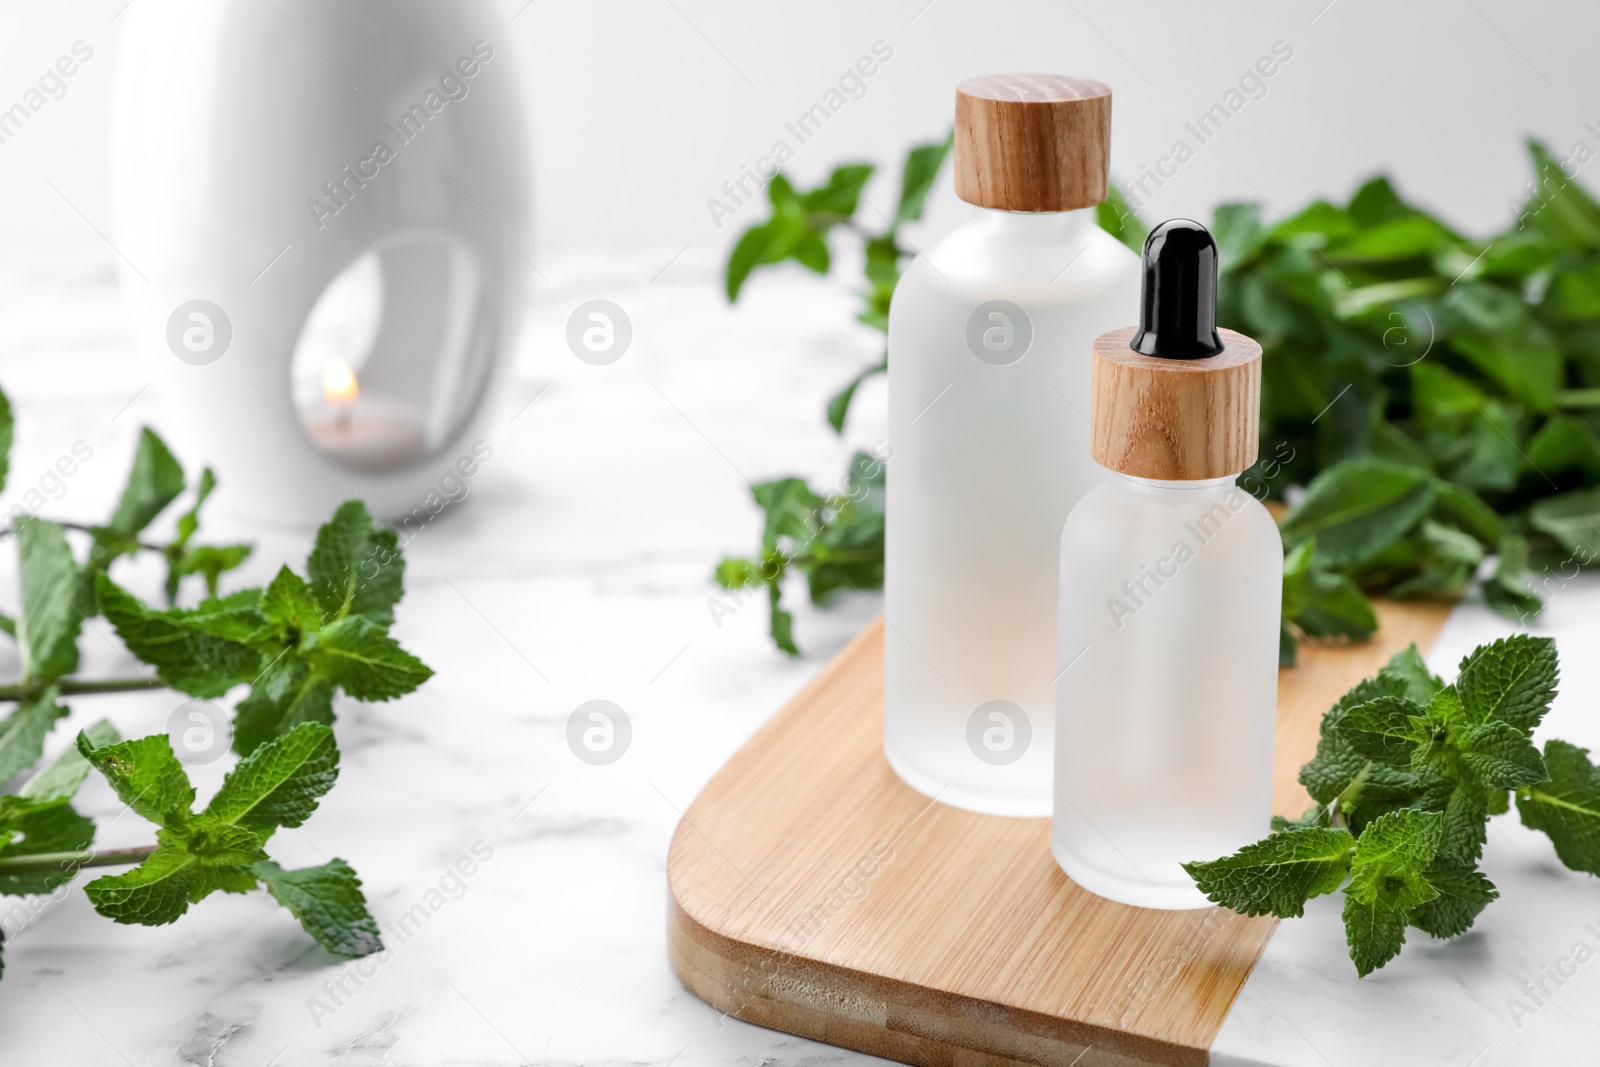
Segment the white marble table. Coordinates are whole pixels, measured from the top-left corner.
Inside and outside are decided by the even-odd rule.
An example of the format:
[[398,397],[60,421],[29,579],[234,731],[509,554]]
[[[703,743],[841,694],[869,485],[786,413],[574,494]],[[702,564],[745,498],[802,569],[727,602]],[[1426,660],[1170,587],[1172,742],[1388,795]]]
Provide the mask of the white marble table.
[[[708,569],[723,550],[749,551],[759,530],[744,480],[792,472],[833,480],[849,451],[820,422],[826,395],[876,352],[876,337],[854,327],[844,287],[797,275],[758,280],[735,312],[721,301],[711,249],[650,248],[625,256],[545,261],[512,377],[485,437],[495,450],[467,499],[412,541],[396,634],[439,672],[420,692],[395,703],[341,709],[342,779],[310,823],[274,842],[286,866],[342,855],[360,871],[377,917],[389,924],[419,903],[438,905],[383,964],[341,962],[321,951],[265,894],[210,898],[170,928],[119,927],[94,914],[79,891],[46,908],[7,943],[0,992],[0,1061],[8,1065],[216,1065],[821,1064],[869,1058],[723,1018],[680,987],[666,963],[664,859],[680,810],[748,735],[875,614],[863,600],[817,614],[793,594],[805,659],[791,662],[771,649],[761,602],[716,621]],[[1280,927],[1219,1037],[1215,1062],[1232,1064],[1591,1063],[1600,1044],[1600,962],[1586,966],[1518,1029],[1505,1002],[1583,939],[1600,948],[1600,885],[1561,869],[1546,841],[1509,821],[1492,834],[1485,866],[1505,894],[1468,938],[1450,946],[1416,946],[1374,978],[1356,981],[1332,906]],[[10,256],[0,267],[0,377],[20,415],[6,505],[77,439],[96,451],[47,514],[85,520],[105,514],[124,474],[138,423],[173,419],[145,383],[117,302],[110,252],[87,242]],[[1585,584],[1555,598],[1548,628],[1563,639],[1565,683],[1549,727],[1570,740],[1600,746],[1600,663],[1590,654],[1600,633],[1600,586]],[[616,300],[634,320],[634,348],[612,366],[590,367],[568,353],[562,337],[567,312],[593,296]],[[632,719],[632,746],[615,764],[590,767],[566,748],[566,718],[580,702],[614,700]],[[127,736],[159,731],[180,697],[146,694],[78,698],[50,742],[58,750],[79,726],[108,715]],[[217,518],[211,531],[258,541],[246,578],[263,582],[284,559],[300,564],[306,533],[241,529]],[[1432,658],[1439,670],[1506,625],[1471,605],[1457,611]],[[86,676],[124,670],[103,621],[84,639]],[[865,390],[849,441],[867,443],[883,434],[881,385]],[[102,845],[146,843],[150,829],[128,814],[102,830]],[[81,807],[106,820],[120,807],[102,783],[90,781]],[[474,848],[493,851],[469,879],[446,874]],[[0,564],[0,604],[15,600],[14,566]],[[221,763],[198,774],[202,797],[221,780]],[[160,578],[153,566],[128,580],[151,594]],[[1,643],[0,675],[15,668],[15,650]]]

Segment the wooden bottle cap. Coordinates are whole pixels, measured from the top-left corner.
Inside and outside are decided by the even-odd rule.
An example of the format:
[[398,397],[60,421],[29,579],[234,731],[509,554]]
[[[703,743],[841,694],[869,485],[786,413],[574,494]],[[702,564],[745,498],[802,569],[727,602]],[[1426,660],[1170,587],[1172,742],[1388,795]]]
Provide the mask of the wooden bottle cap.
[[1085,208],[1100,203],[1107,195],[1112,91],[1101,82],[1058,75],[998,75],[967,79],[957,85],[954,148],[955,185],[958,196],[974,205],[1011,211],[1054,212]]
[[1158,480],[1201,480],[1236,475],[1255,464],[1258,455],[1261,346],[1248,336],[1226,329],[1218,331],[1225,347],[1220,354],[1200,359],[1172,359],[1143,355],[1128,346],[1136,327],[1128,327],[1100,335],[1093,344],[1092,376],[1091,455],[1098,464],[1127,475]]

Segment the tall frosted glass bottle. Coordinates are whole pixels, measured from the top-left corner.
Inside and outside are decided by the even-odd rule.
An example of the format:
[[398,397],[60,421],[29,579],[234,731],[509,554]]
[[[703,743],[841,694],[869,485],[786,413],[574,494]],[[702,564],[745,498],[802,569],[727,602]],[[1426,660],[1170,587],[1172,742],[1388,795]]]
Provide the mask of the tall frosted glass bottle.
[[1068,877],[1096,894],[1135,906],[1175,909],[1209,905],[1180,864],[1232,853],[1269,831],[1283,546],[1271,514],[1234,479],[1255,462],[1258,447],[1260,346],[1246,336],[1214,329],[1216,246],[1200,224],[1176,219],[1154,230],[1146,245],[1142,326],[1110,332],[1094,342],[1093,455],[1115,474],[1075,506],[1060,536],[1059,650],[1053,853]]
[[885,748],[890,765],[909,785],[947,804],[997,814],[1045,815],[1050,812],[1057,549],[1061,525],[1075,501],[1107,476],[1089,457],[1089,348],[1094,337],[1123,320],[1139,289],[1138,257],[1096,225],[1093,206],[1105,197],[1111,92],[1099,83],[1054,76],[1005,76],[969,80],[958,86],[954,160],[957,194],[979,207],[975,217],[915,260],[894,293],[889,325],[891,469],[887,478]]

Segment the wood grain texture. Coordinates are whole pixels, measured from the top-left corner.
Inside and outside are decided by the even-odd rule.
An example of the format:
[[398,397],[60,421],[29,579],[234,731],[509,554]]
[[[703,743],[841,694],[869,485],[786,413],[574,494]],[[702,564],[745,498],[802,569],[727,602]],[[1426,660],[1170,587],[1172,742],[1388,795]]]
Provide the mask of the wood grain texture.
[[1136,328],[1128,327],[1101,335],[1094,341],[1092,358],[1091,453],[1096,462],[1112,470],[1138,477],[1163,480],[1198,480],[1236,475],[1255,464],[1258,453],[1260,406],[1261,346],[1251,338],[1228,329],[1218,330],[1225,347],[1221,353],[1204,359],[1182,360],[1146,356],[1128,347]]
[[1073,210],[1093,206],[1106,197],[1109,167],[1111,90],[1101,82],[1058,75],[999,75],[968,79],[957,85],[953,167],[957,195],[970,203],[995,209],[1036,212]]
[[[1223,910],[1153,911],[1124,906],[1093,896],[1070,882],[1050,858],[1048,820],[980,816],[931,801],[898,781],[881,756],[883,626],[874,623],[750,740],[708,784],[677,826],[669,853],[669,958],[684,986],[716,1008],[743,1020],[911,1064],[1040,1064],[1085,1067],[1205,1064],[1211,1042],[1274,926],[1272,918],[1244,918]],[[1366,645],[1301,647],[1301,667],[1280,673],[1274,811],[1297,816],[1310,801],[1295,776],[1314,749],[1321,715],[1345,690],[1413,640],[1425,649],[1443,624],[1449,605],[1380,603],[1380,634]]]

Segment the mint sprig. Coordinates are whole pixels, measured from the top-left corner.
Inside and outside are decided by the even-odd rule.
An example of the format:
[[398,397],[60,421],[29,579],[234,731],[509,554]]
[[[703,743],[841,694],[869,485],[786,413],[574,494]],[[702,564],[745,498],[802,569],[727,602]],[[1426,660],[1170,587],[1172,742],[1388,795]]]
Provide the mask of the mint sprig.
[[1600,770],[1589,760],[1588,750],[1557,740],[1550,740],[1545,746],[1544,761],[1549,773],[1548,781],[1528,785],[1517,793],[1517,808],[1524,824],[1547,834],[1554,844],[1559,858],[1569,868],[1600,876]]
[[[747,590],[764,590],[768,601],[771,635],[777,647],[792,655],[800,655],[793,637],[793,616],[780,605],[784,580],[791,569],[805,575],[812,604],[828,604],[843,591],[879,588],[883,583],[884,505],[885,463],[871,454],[858,451],[838,492],[826,496],[815,491],[799,478],[788,478],[755,484],[752,492],[765,517],[759,558],[726,557],[715,567],[714,578],[723,589],[738,593]],[[733,613],[739,603],[711,603],[720,626],[720,612]]]
[[1556,694],[1560,672],[1553,640],[1520,634],[1479,647],[1463,660],[1452,686],[1429,673],[1414,645],[1394,656],[1377,674],[1356,684],[1323,716],[1317,754],[1300,769],[1300,780],[1317,803],[1296,820],[1274,819],[1274,834],[1229,856],[1184,865],[1209,900],[1243,914],[1299,917],[1311,898],[1343,888],[1343,918],[1352,962],[1363,977],[1400,953],[1408,925],[1445,940],[1465,933],[1499,892],[1477,867],[1491,817],[1508,811],[1512,795],[1524,825],[1548,834],[1562,863],[1574,870],[1600,875],[1600,772],[1583,749],[1558,740],[1549,740],[1541,754],[1530,739]]
[[[1528,144],[1532,170],[1521,211],[1504,231],[1478,238],[1462,234],[1404,199],[1386,177],[1371,178],[1345,202],[1318,200],[1274,223],[1261,203],[1219,204],[1211,225],[1220,251],[1218,322],[1263,343],[1261,459],[1238,480],[1246,492],[1287,503],[1298,486],[1305,494],[1286,514],[1281,662],[1293,666],[1300,640],[1364,641],[1377,627],[1368,597],[1456,598],[1475,591],[1494,611],[1524,624],[1538,615],[1546,597],[1600,559],[1600,379],[1594,354],[1600,326],[1600,205],[1541,143]],[[903,167],[900,205],[887,232],[858,223],[867,202],[854,188],[872,169],[864,163],[837,168],[819,188],[799,191],[781,174],[768,187],[773,217],[752,227],[732,250],[726,275],[731,302],[766,265],[791,262],[826,272],[841,242],[860,239],[867,283],[857,321],[882,331],[909,247],[899,229],[919,217],[949,141],[913,148]],[[1137,252],[1146,226],[1114,186],[1095,212],[1099,226]],[[887,351],[828,401],[826,421],[839,434],[860,384],[888,368]],[[773,640],[792,653],[792,625],[778,591],[768,588]],[[882,559],[860,561],[863,578]]]
[[[279,828],[304,824],[337,777],[334,697],[387,701],[416,689],[432,672],[389,634],[402,593],[403,563],[395,530],[374,522],[360,501],[346,502],[318,532],[302,576],[285,566],[265,589],[219,590],[220,581],[250,555],[250,546],[200,543],[201,509],[218,485],[214,471],[203,469],[168,541],[151,532],[190,488],[182,468],[160,437],[144,428],[123,490],[109,521],[90,525],[23,515],[6,531],[17,542],[20,596],[14,615],[0,615],[0,630],[17,640],[21,676],[0,691],[0,781],[21,783],[0,795],[0,894],[50,893],[89,867],[128,867],[90,882],[84,891],[98,912],[118,922],[164,925],[214,892],[248,892],[263,886],[329,951],[353,957],[382,949],[355,872],[342,859],[300,870],[285,870],[270,859],[266,846]],[[68,714],[64,699],[91,694],[169,687],[196,697],[216,699],[243,685],[250,689],[235,712],[234,747],[242,757],[204,809],[195,811],[196,791],[164,734],[124,742],[104,721],[80,733],[76,744],[32,776],[53,725]],[[95,850],[95,823],[72,808],[73,797],[95,768],[128,808],[156,825],[154,845]],[[75,678],[84,621],[103,614],[133,657],[152,668],[154,676],[101,679]],[[166,607],[151,606],[112,575],[122,559],[150,553],[164,560]],[[0,392],[0,489],[3,485],[12,430],[10,405]],[[193,577],[204,582],[201,600],[179,603]]]
[[321,529],[307,562],[308,582],[284,566],[265,590],[249,590],[205,600],[196,608],[149,608],[103,574],[97,576],[96,592],[102,610],[131,652],[155,666],[162,681],[195,697],[216,697],[239,685],[251,685],[251,694],[241,703],[234,747],[242,754],[302,722],[333,722],[332,698],[339,689],[356,700],[383,701],[410,693],[433,673],[387,634],[401,590],[402,565],[393,529],[379,529],[360,501],[349,501]]
[[[900,238],[900,228],[921,218],[925,201],[953,145],[953,131],[941,141],[918,145],[910,149],[903,165],[899,193],[892,220],[871,209],[872,218],[887,224],[882,230],[856,219],[865,187],[877,169],[871,164],[846,164],[835,168],[821,185],[806,191],[796,190],[785,174],[776,174],[766,186],[773,217],[746,230],[731,249],[725,273],[725,289],[729,303],[736,302],[751,274],[757,267],[792,261],[820,274],[827,274],[833,261],[828,239],[838,230],[850,231],[862,241],[866,289],[861,292],[862,304],[856,320],[886,334],[890,299],[901,275],[901,261],[916,252]],[[887,370],[887,347],[878,361],[864,369],[833,396],[826,406],[826,418],[835,433],[841,433],[852,401],[861,383]]]
[[119,922],[161,926],[179,919],[189,907],[215,892],[247,893],[265,880],[274,898],[285,904],[310,934],[331,951],[360,956],[383,948],[354,872],[341,860],[308,871],[286,872],[270,860],[264,848],[277,828],[302,826],[338,776],[338,752],[331,727],[308,722],[258,747],[227,774],[220,789],[200,813],[192,810],[195,793],[165,734],[99,747],[86,735],[80,735],[76,747],[85,760],[103,773],[116,792],[132,809],[158,825],[158,843],[133,870],[93,880],[85,890],[96,911]]

